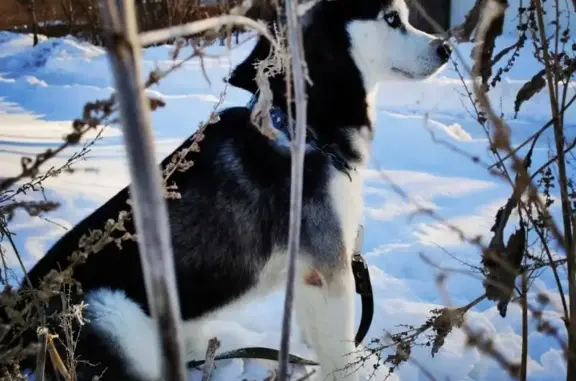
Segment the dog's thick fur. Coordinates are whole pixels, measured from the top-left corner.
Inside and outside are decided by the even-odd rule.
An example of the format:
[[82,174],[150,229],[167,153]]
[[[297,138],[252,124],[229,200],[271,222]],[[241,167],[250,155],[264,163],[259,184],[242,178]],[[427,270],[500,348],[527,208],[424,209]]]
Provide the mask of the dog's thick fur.
[[[321,363],[321,378],[356,380],[357,375],[340,372],[350,361],[354,346],[354,284],[350,264],[355,237],[362,217],[362,169],[366,167],[375,126],[373,105],[378,83],[390,77],[421,79],[432,75],[447,62],[451,50],[439,40],[408,25],[408,10],[403,0],[319,0],[306,12],[306,25],[303,32],[305,53],[311,83],[307,88],[308,99],[307,120],[315,148],[307,151],[305,159],[301,244],[297,274],[295,307],[299,326]],[[202,322],[224,307],[264,295],[285,284],[290,195],[290,151],[262,135],[250,121],[250,110],[242,106],[222,110],[219,122],[208,126],[200,151],[188,155],[195,165],[184,173],[176,173],[171,180],[177,184],[182,197],[168,202],[178,290],[189,358],[203,358],[208,338],[202,335]],[[81,361],[78,370],[78,381],[84,381],[103,373],[103,380],[151,381],[160,379],[159,349],[156,332],[150,319],[138,248],[136,242],[125,242],[121,251],[112,243],[75,270],[74,277],[82,284],[88,322],[82,329],[77,351]],[[80,237],[90,229],[101,229],[107,220],[116,218],[119,210],[126,209],[128,190],[124,189],[59,240],[29,273],[34,285],[52,269],[65,268],[70,254],[76,249]],[[254,61],[268,57],[269,43],[261,38],[249,57],[238,66],[229,80],[229,84],[256,92]],[[271,78],[275,105],[286,111],[286,102],[284,77]],[[134,226],[129,221],[126,228],[133,232]]]

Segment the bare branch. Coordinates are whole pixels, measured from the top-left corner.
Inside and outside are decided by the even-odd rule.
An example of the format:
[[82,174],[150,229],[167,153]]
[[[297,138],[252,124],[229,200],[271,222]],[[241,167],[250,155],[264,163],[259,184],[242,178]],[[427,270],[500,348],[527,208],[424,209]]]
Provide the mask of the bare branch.
[[241,15],[221,15],[223,16],[213,17],[189,23],[152,31],[144,32],[139,35],[140,44],[143,46],[154,44],[189,35],[195,35],[210,30],[218,30],[224,27],[233,25],[246,27],[254,30],[266,37],[273,44],[275,44],[275,40],[270,34],[264,24]]

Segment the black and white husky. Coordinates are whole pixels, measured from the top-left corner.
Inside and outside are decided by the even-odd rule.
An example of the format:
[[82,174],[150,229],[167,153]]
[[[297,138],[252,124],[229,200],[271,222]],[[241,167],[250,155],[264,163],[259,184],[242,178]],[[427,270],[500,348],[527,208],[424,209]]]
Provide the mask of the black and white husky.
[[[367,165],[376,125],[374,105],[378,84],[388,78],[424,79],[437,72],[449,60],[450,49],[443,41],[413,28],[408,21],[408,10],[404,0],[320,0],[306,5],[303,38],[309,75],[307,117],[313,149],[306,151],[301,244],[297,273],[295,306],[298,325],[321,364],[321,379],[356,380],[359,376],[342,372],[354,352],[354,282],[350,264],[355,239],[362,215],[362,171]],[[250,121],[250,109],[236,106],[221,112],[219,121],[208,126],[199,152],[188,153],[194,167],[173,177],[182,199],[168,201],[177,284],[189,358],[203,358],[208,338],[202,335],[203,322],[225,307],[263,296],[285,284],[290,184],[290,151],[262,134]],[[111,243],[75,270],[74,278],[82,284],[88,322],[82,329],[76,352],[79,357],[78,380],[84,381],[101,374],[104,380],[154,381],[161,378],[157,334],[150,318],[137,243],[124,242],[122,251]],[[118,217],[118,211],[126,208],[128,190],[124,189],[58,241],[29,274],[35,284],[52,269],[65,268],[82,235],[90,229],[101,229],[108,219]],[[235,69],[229,83],[255,93],[256,89],[254,62],[269,55],[269,44],[262,37],[248,58]],[[284,77],[271,78],[275,106],[286,111]],[[133,224],[127,223],[127,229],[133,231]]]

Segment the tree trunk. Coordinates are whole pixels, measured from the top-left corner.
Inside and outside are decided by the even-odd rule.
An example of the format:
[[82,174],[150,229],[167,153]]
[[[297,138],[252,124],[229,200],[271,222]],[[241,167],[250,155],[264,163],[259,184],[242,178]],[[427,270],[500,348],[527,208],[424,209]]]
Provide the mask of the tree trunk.
[[29,5],[29,11],[31,19],[32,24],[33,42],[33,46],[37,45],[39,41],[38,32],[38,25],[36,11],[36,1],[34,0],[30,0]]

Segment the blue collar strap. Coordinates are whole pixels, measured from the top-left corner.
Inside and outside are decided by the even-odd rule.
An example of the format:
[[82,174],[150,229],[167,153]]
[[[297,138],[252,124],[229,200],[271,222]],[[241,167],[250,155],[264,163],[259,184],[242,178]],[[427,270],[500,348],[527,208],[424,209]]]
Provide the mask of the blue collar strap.
[[[287,142],[291,141],[290,140],[290,133],[287,115],[283,111],[280,107],[276,106],[272,106],[269,112],[272,126],[275,130],[282,133],[285,137]],[[258,100],[258,92],[252,96],[247,105],[247,107],[251,112],[256,105]]]
[[[334,167],[344,172],[349,175],[350,171],[354,170],[344,158],[342,154],[337,150],[332,149],[328,150],[326,146],[319,146],[315,137],[312,131],[308,130],[306,138],[307,148],[318,150],[328,157],[329,157]],[[272,123],[272,127],[283,135],[289,144],[291,134],[289,128],[288,117],[281,108],[277,106],[273,106],[270,110],[270,118]],[[250,99],[246,106],[251,112],[254,108],[258,100],[258,91]]]

